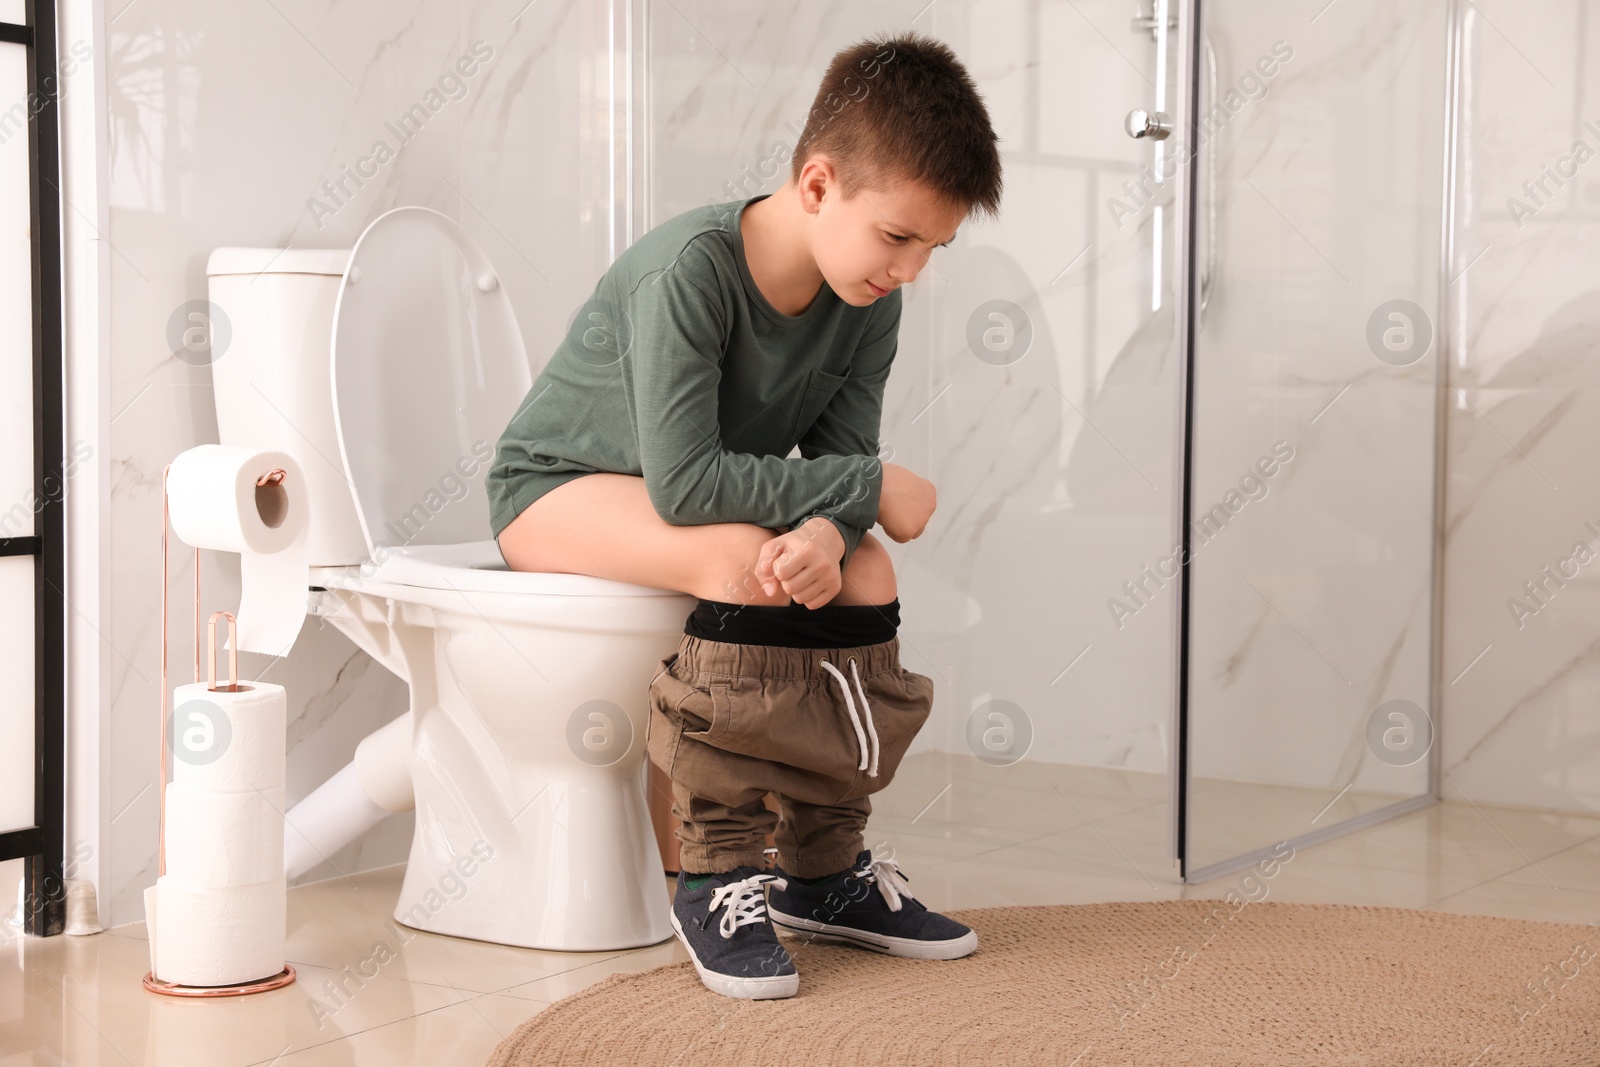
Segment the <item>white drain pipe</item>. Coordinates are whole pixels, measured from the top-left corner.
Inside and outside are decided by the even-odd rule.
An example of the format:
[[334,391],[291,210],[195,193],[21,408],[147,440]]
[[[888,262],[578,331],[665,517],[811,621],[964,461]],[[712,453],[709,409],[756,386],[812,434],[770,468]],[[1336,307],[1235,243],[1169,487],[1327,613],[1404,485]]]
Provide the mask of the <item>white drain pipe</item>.
[[285,816],[285,874],[290,881],[307,872],[370,830],[390,814],[415,808],[412,780],[412,713],[408,711],[363,739],[358,745],[353,760],[292,808]]

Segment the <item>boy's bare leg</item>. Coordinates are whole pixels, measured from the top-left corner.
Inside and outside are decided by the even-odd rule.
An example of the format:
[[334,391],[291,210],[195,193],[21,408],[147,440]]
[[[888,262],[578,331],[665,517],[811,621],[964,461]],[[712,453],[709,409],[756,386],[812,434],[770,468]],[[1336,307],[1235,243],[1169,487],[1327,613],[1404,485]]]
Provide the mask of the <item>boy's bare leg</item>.
[[[755,578],[754,567],[762,546],[779,533],[744,522],[675,527],[661,519],[650,502],[642,477],[610,473],[580,476],[551,490],[517,516],[498,537],[501,551],[512,570],[584,574],[686,593],[703,599],[754,605],[789,605],[794,601],[780,588],[769,597]],[[884,546],[869,533],[864,535],[844,574],[842,589],[829,605],[887,604],[898,595],[892,562]]]

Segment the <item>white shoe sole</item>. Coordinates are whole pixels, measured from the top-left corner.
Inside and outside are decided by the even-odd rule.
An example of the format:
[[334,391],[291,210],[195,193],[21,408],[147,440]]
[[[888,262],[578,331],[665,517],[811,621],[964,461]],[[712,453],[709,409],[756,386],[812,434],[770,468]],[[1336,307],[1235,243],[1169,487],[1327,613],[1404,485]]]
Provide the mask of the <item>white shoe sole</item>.
[[943,941],[930,941],[884,935],[790,915],[768,903],[768,911],[775,926],[784,934],[845,943],[902,958],[943,960],[962,958],[972,953],[978,945],[977,931],[970,930],[959,938]]
[[798,992],[799,973],[791,974],[743,978],[726,975],[708,969],[702,965],[691,943],[684,933],[675,912],[669,911],[669,918],[677,936],[688,951],[695,968],[703,984],[712,991],[728,997],[744,999],[779,999],[793,996]]

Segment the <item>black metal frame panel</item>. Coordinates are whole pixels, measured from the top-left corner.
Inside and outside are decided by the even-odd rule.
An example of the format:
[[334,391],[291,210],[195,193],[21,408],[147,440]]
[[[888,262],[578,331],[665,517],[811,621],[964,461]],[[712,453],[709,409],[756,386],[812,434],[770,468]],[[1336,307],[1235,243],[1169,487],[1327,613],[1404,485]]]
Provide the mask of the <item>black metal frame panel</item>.
[[65,927],[64,840],[65,644],[65,524],[62,290],[59,170],[58,77],[56,65],[56,12],[52,0],[26,0],[26,25],[0,24],[0,43],[27,47],[27,123],[29,135],[33,351],[34,491],[38,505],[33,536],[0,539],[0,555],[33,555],[35,564],[35,695],[34,826],[0,833],[0,861],[24,858],[24,931],[33,936],[59,935]]

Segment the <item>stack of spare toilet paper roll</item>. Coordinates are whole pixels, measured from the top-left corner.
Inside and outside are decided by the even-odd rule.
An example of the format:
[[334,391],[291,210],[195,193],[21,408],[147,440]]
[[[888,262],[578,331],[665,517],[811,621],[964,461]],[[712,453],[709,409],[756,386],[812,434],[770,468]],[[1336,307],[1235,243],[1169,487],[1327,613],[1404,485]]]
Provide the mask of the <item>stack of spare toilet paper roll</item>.
[[[242,985],[278,975],[285,968],[286,884],[284,865],[286,698],[284,687],[266,682],[219,679],[178,686],[174,689],[166,741],[173,778],[165,787],[165,871],[145,893],[152,974],[157,981],[185,986]],[[285,654],[304,620],[307,577],[304,543],[308,494],[298,466],[286,453],[205,444],[178,456],[168,474],[168,502],[173,530],[188,545],[240,553],[243,590],[237,622],[239,649]],[[285,473],[278,485],[259,486],[259,480],[276,469]]]

